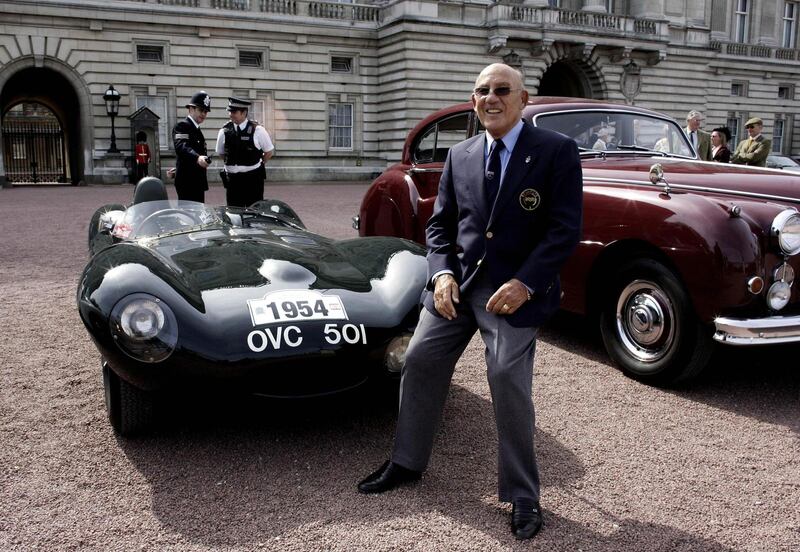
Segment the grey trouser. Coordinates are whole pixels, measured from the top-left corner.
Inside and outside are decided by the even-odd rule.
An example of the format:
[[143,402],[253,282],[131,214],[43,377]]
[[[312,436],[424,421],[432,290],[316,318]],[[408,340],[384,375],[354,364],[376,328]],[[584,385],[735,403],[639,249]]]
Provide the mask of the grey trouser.
[[534,449],[534,410],[532,396],[532,374],[537,328],[516,328],[508,324],[505,317],[485,312],[486,303],[494,291],[485,277],[480,277],[460,300],[457,317],[451,321],[438,317],[423,309],[407,353],[401,381],[400,404],[392,461],[407,468],[423,472],[427,465],[456,363],[478,328],[486,346],[485,356],[498,436],[498,494],[500,501],[508,502],[518,498],[531,498],[538,501],[540,484]]

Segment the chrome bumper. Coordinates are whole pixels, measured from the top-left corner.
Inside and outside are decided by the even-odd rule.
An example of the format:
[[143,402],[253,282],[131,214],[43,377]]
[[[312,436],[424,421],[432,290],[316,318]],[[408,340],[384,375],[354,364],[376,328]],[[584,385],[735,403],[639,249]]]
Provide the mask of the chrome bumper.
[[713,338],[722,343],[733,345],[755,345],[800,342],[800,316],[774,316],[757,319],[745,319],[718,317],[714,321],[716,331]]

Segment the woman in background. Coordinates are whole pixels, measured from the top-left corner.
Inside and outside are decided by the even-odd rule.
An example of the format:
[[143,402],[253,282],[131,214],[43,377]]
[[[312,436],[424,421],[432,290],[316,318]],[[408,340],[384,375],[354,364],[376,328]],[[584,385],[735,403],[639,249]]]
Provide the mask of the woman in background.
[[731,136],[730,130],[726,127],[719,127],[712,130],[711,137],[712,151],[711,149],[712,160],[717,162],[728,163],[730,162],[731,153],[727,146],[727,142],[730,140]]

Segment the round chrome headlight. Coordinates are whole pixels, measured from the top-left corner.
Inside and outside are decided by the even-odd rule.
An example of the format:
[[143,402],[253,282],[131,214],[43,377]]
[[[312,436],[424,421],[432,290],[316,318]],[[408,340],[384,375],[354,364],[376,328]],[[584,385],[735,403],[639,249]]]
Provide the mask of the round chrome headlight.
[[779,281],[772,284],[769,289],[767,295],[767,302],[770,308],[777,311],[783,309],[789,302],[791,294],[791,286],[787,283],[783,281]]
[[788,209],[778,214],[773,221],[771,227],[771,234],[777,238],[779,246],[782,252],[788,255],[794,255],[800,252],[800,214],[796,211]]
[[155,337],[159,332],[163,330],[165,319],[164,311],[160,306],[158,301],[153,301],[149,299],[136,299],[127,304],[123,309],[121,313],[120,320],[123,332],[133,340],[142,341]]
[[158,298],[145,293],[137,293],[125,297],[116,304],[111,313],[110,324],[112,336],[121,350],[134,359],[145,362],[159,362],[165,360],[173,351],[177,342],[178,331],[175,317],[170,308]]

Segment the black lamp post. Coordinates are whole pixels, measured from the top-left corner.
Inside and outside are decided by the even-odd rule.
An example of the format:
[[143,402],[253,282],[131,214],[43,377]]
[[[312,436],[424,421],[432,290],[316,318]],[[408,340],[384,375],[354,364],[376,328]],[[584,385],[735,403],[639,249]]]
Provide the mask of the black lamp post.
[[116,141],[114,123],[114,118],[118,115],[119,111],[120,93],[114,89],[113,85],[110,85],[103,96],[106,106],[107,113],[111,119],[111,137],[110,148],[108,149],[108,153],[120,153],[116,145]]

